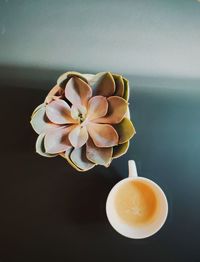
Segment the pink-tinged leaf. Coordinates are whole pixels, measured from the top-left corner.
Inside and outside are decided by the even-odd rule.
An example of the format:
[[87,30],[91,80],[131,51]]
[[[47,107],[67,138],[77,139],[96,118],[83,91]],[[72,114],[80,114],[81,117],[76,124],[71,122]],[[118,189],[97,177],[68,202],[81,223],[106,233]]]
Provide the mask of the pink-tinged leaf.
[[46,109],[45,105],[43,106],[38,107],[38,109],[33,112],[32,117],[30,122],[35,132],[38,134],[44,133],[48,131],[53,129],[58,128],[58,125],[54,124],[51,122],[49,120],[46,116]]
[[71,142],[70,144],[68,136],[70,131],[72,130],[73,126],[69,126],[71,127],[62,127],[58,128],[55,130],[49,131],[46,135],[44,139],[44,146],[47,153],[49,153],[54,154],[63,152],[72,147]]
[[71,114],[72,118],[78,120],[79,119],[79,115],[80,113],[78,109],[75,105],[72,105],[71,108]]
[[86,151],[85,146],[80,148],[74,149],[73,150],[70,155],[70,158],[73,164],[77,166],[81,171],[86,171],[94,167],[95,165],[95,164],[88,160],[86,156]]
[[53,87],[48,94],[45,100],[46,105],[47,104],[54,100],[56,100],[62,97],[62,96],[64,92],[64,90],[58,85],[57,85]]
[[76,122],[71,116],[70,106],[63,100],[59,99],[60,100],[53,101],[46,106],[46,112],[48,119],[54,123],[59,124],[65,124],[76,123]]
[[110,147],[114,146],[118,144],[118,135],[116,131],[111,125],[105,124],[99,124],[90,122],[90,123],[87,124],[87,128],[90,136],[97,147]]
[[72,77],[67,83],[65,89],[65,95],[68,100],[79,109],[82,109],[83,105],[84,107],[88,107],[87,106],[88,101],[92,95],[92,91],[90,86],[84,81],[81,79],[77,77]]
[[102,148],[95,146],[95,145],[91,138],[87,140],[86,147],[86,155],[88,159],[92,162],[96,164],[103,165],[107,167],[110,165],[112,159],[113,147],[106,148]]
[[75,76],[76,77],[80,78],[81,79],[87,83],[88,83],[88,82],[85,76],[87,75],[83,74],[82,74],[78,72],[73,71],[69,71],[65,73],[60,76],[59,77],[57,80],[57,85],[61,86],[64,89],[66,85],[66,84],[70,78]]
[[124,99],[118,96],[112,96],[107,99],[108,101],[108,111],[105,117],[100,118],[95,120],[96,123],[106,123],[115,124],[120,122],[124,117],[127,111],[128,105],[127,101]]
[[88,132],[85,126],[77,125],[69,134],[69,139],[73,147],[78,148],[82,147],[86,142],[88,139]]
[[106,98],[102,96],[95,96],[91,98],[88,103],[88,110],[87,119],[91,120],[90,121],[104,116],[106,115],[108,108],[108,103]]

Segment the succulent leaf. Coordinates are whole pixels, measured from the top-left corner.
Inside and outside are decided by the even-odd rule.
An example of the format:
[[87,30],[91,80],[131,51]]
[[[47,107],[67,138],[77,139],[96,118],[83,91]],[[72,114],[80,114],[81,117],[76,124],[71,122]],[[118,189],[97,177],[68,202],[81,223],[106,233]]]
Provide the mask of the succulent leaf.
[[107,99],[108,101],[108,111],[106,116],[95,120],[95,122],[100,123],[105,123],[114,124],[118,123],[122,120],[125,115],[127,111],[128,104],[126,100],[120,97],[116,96],[112,96]]
[[77,125],[69,134],[69,139],[71,143],[74,148],[79,148],[81,147],[87,142],[88,138],[88,133],[86,127],[84,126]]
[[40,108],[45,107],[45,103],[43,103],[41,104],[35,108],[33,112],[32,111],[31,119],[32,119],[34,115]]
[[73,149],[69,149],[64,152],[66,153],[60,153],[59,155],[65,159],[65,161],[66,159],[68,163],[76,170],[80,172],[84,172],[85,171],[79,168],[71,161],[70,157],[69,157]]
[[129,87],[129,81],[125,78],[123,76],[124,88],[124,93],[123,98],[128,101],[129,99],[129,90],[130,92]]
[[114,125],[114,127],[117,132],[119,136],[119,144],[122,144],[126,142],[132,138],[135,134],[136,132],[134,127],[132,123],[129,119],[125,117],[119,124]]
[[87,83],[88,82],[86,78],[86,77],[83,76],[85,75],[78,72],[72,71],[71,72],[67,72],[61,75],[57,80],[57,85],[58,85],[63,88],[65,88],[66,85],[70,78],[75,76],[76,77],[80,78],[81,79]]
[[113,159],[120,157],[126,153],[129,147],[129,141],[126,142],[122,144],[120,144],[118,145],[113,147],[113,153],[112,158],[115,158]]
[[44,145],[46,153],[55,154],[57,154],[63,152],[72,147],[68,137],[69,133],[73,127],[67,127],[63,126],[56,129],[47,132],[44,138]]
[[110,165],[112,158],[113,149],[112,147],[106,148],[102,148],[95,146],[94,141],[93,143],[92,139],[88,139],[87,143],[86,144],[86,155],[88,159],[92,162],[96,164],[102,165],[108,167]]
[[59,99],[60,100],[53,101],[46,105],[46,114],[49,120],[53,123],[61,125],[64,124],[77,123],[77,121],[73,118],[72,118],[71,114],[71,110],[69,105],[63,100]]
[[79,109],[80,109],[81,111],[82,107],[87,107],[88,100],[91,98],[92,94],[92,90],[90,86],[85,82],[79,78],[77,77],[72,77],[67,83],[65,89],[65,97],[74,105]]
[[87,128],[88,132],[94,143],[97,147],[110,147],[114,146],[118,144],[118,135],[116,131],[111,125],[107,124],[102,124],[94,123],[90,122],[92,123],[88,123]]
[[35,113],[32,114],[32,117],[30,122],[32,126],[32,127],[37,134],[43,133],[47,131],[58,127],[58,126],[50,122],[46,116],[46,107],[41,105],[40,105],[36,111],[35,109]]
[[48,94],[45,100],[46,105],[47,104],[54,100],[55,98],[55,100],[61,98],[62,98],[64,90],[59,86],[57,85],[53,87]]
[[123,79],[121,75],[113,74],[111,75],[113,76],[115,83],[115,91],[114,95],[117,96],[123,97],[124,93],[124,83]]
[[114,94],[115,90],[115,82],[111,73],[109,72],[103,72],[95,75],[88,80],[88,84],[92,87],[93,92],[93,96],[101,95],[107,97],[111,96]]
[[41,133],[38,137],[36,141],[36,153],[40,154],[41,156],[48,157],[54,157],[58,155],[56,154],[52,154],[46,153],[44,145],[44,141],[45,133]]
[[86,156],[86,149],[84,145],[83,147],[79,148],[74,148],[71,153],[70,156],[69,156],[74,165],[83,171],[86,171],[94,167],[95,165],[95,164],[88,160]]
[[106,98],[102,96],[95,96],[91,98],[88,103],[88,108],[87,119],[91,121],[101,117],[105,116],[108,110],[108,103]]

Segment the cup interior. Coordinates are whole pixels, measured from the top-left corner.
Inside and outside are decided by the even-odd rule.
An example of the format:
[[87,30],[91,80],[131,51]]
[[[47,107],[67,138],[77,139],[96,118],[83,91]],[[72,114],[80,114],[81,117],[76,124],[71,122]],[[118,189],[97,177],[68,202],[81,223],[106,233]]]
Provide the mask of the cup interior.
[[[156,233],[164,224],[167,217],[168,211],[168,205],[166,197],[162,190],[157,184],[150,180],[146,178],[140,177],[135,178],[127,178],[122,180],[115,185],[110,192],[107,199],[106,206],[106,211],[108,219],[113,228],[119,233],[127,237],[136,239],[145,238],[150,236]],[[149,223],[145,223],[141,226],[135,226],[127,224],[118,214],[116,210],[115,203],[116,195],[120,188],[124,183],[129,183],[138,180],[143,182],[152,189],[155,195],[156,199],[156,204],[157,202],[155,213],[152,219]]]

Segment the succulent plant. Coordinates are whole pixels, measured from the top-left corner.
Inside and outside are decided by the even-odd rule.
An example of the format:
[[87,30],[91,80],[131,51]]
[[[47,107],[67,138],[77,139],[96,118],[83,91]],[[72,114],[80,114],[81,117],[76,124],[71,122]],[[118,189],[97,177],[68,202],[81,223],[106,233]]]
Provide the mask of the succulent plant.
[[136,132],[130,119],[128,106],[129,92],[129,87],[128,80],[120,75],[103,72],[95,75],[89,74],[81,74],[77,72],[67,72],[59,77],[55,86],[51,89],[43,103],[34,110],[31,117],[31,124],[36,133],[39,135],[36,142],[36,152],[41,155],[47,157],[54,157],[58,155],[64,157],[77,171],[86,171],[92,168],[96,165],[101,165],[108,167],[113,159],[119,157],[127,152],[129,145],[129,141]]

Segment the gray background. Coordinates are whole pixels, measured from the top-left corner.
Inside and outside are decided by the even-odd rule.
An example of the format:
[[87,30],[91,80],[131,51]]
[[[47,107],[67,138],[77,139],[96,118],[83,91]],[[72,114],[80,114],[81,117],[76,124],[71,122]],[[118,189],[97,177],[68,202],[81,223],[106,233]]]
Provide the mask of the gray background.
[[[200,3],[190,0],[108,1],[8,1],[0,1],[0,83],[1,101],[0,106],[1,136],[0,209],[0,262],[69,261],[149,261],[164,261],[196,262],[200,261],[199,249],[200,237],[200,210],[199,206],[200,194],[200,88]],[[33,152],[36,136],[29,125],[30,115],[33,109],[42,102],[46,94],[61,73],[71,69],[83,72],[95,72],[106,70],[124,74],[130,81],[131,90],[130,105],[132,119],[136,127],[137,134],[131,141],[130,149],[126,155],[114,161],[109,169],[98,167],[84,174],[80,174],[67,165],[63,159],[58,158],[50,159],[43,158]],[[146,240],[131,240],[123,237],[114,231],[108,223],[105,212],[105,203],[109,190],[121,179],[127,176],[127,159],[135,159],[139,175],[152,179],[162,187],[166,193],[169,203],[169,215],[166,223],[160,232]]]
[[200,3],[195,0],[158,0],[94,1],[90,0],[80,1],[30,0],[17,0],[13,1],[7,0],[0,0],[0,32],[1,46],[0,59],[1,63],[22,65],[38,66],[63,69],[67,66],[71,68],[93,71],[109,70],[129,74],[178,77],[190,77],[199,78],[200,72],[200,54],[199,50],[200,36]]

